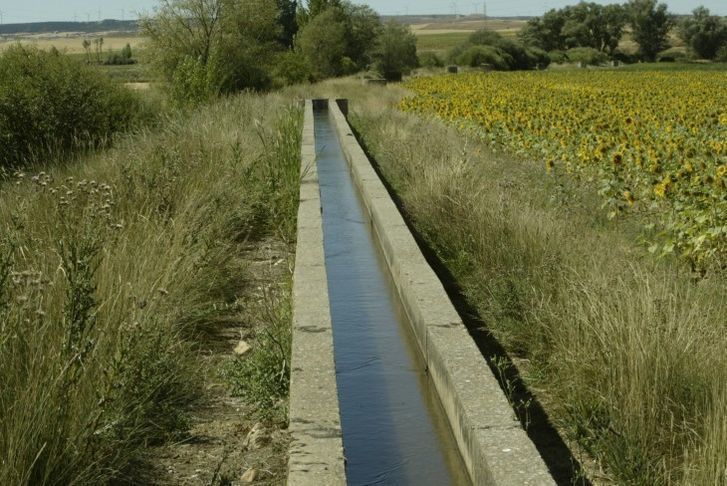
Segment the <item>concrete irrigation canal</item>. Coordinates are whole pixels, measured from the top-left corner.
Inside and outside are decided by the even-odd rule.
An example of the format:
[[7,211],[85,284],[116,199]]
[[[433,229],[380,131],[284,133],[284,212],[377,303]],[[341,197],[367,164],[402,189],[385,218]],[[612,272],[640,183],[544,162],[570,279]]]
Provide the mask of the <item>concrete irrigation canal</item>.
[[291,444],[288,485],[389,484],[436,485],[459,484],[555,484],[544,463],[517,420],[497,382],[436,277],[419,250],[402,217],[352,133],[344,114],[348,104],[319,100],[306,102],[302,152],[302,171],[296,264],[293,293],[293,344],[290,415]]

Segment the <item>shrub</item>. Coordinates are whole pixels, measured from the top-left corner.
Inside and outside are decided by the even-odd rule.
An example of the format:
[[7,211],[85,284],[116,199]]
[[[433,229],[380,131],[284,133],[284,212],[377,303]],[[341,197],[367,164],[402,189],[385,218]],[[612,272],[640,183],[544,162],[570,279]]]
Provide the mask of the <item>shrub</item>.
[[533,62],[535,67],[542,69],[546,68],[551,64],[551,59],[548,53],[542,49],[535,47],[529,47],[525,49],[529,59]]
[[576,47],[566,51],[566,55],[569,61],[577,63],[578,61],[584,65],[599,65],[608,61],[608,57],[605,53],[593,48],[585,47]]
[[31,163],[39,158],[62,155],[74,149],[100,146],[108,142],[114,133],[128,129],[142,121],[143,113],[141,101],[130,91],[116,84],[96,71],[56,52],[45,52],[35,48],[16,45],[7,50],[0,58],[0,169],[7,169]]
[[568,59],[566,55],[565,51],[559,50],[552,50],[548,52],[548,56],[551,62],[551,63],[555,63],[559,64],[567,62]]
[[199,104],[210,98],[210,85],[208,71],[207,67],[197,60],[191,57],[187,57],[179,63],[173,74],[168,87],[171,100],[178,106],[182,106],[188,104]]
[[497,70],[509,70],[513,60],[507,54],[492,46],[471,46],[464,51],[457,59],[457,64],[466,65],[472,67],[478,67],[487,64]]
[[418,55],[418,62],[421,67],[428,68],[443,67],[444,63],[442,59],[434,52],[424,52]]
[[727,62],[727,45],[725,45],[718,50],[715,57],[715,60],[719,62]]
[[687,53],[677,48],[671,48],[657,54],[656,58],[657,62],[678,62],[690,60],[691,56]]
[[132,56],[132,52],[130,44],[127,43],[125,47],[118,53],[109,54],[109,56],[104,64],[109,65],[129,65],[137,63]]
[[303,83],[309,81],[311,77],[311,69],[306,59],[301,53],[294,51],[287,51],[278,55],[273,71],[274,85],[281,87],[283,86]]
[[633,52],[626,52],[617,48],[612,55],[613,59],[619,61],[623,63],[630,64],[638,62],[639,59],[637,54]]
[[[541,64],[549,65],[550,61],[541,49],[533,48],[527,49],[520,43],[510,39],[506,39],[496,32],[482,29],[471,34],[468,40],[468,45],[493,47],[499,51],[499,57],[503,59],[509,66],[505,69],[522,70],[532,69]],[[475,51],[472,51],[468,57],[475,55]],[[498,69],[495,63],[487,62]],[[464,49],[468,50],[467,44]]]

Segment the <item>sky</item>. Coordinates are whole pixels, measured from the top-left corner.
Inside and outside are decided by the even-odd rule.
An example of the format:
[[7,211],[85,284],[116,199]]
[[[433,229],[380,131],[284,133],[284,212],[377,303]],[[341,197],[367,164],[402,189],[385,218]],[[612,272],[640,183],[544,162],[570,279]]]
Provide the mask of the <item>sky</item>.
[[[157,0],[0,0],[0,10],[3,23],[22,23],[26,22],[88,20],[93,21],[110,18],[117,19],[135,19],[139,12],[150,12],[157,3]],[[356,1],[353,3],[366,3],[383,15],[425,14],[459,14],[482,13],[484,5],[482,1],[452,0],[370,0],[366,2]],[[558,8],[571,4],[577,3],[577,0],[487,0],[487,15],[492,16],[532,16],[539,15],[552,8]],[[727,15],[727,0],[665,0],[672,12],[681,14],[688,13],[699,5],[703,5],[711,10],[713,14]],[[596,0],[596,2],[606,4],[615,2]]]

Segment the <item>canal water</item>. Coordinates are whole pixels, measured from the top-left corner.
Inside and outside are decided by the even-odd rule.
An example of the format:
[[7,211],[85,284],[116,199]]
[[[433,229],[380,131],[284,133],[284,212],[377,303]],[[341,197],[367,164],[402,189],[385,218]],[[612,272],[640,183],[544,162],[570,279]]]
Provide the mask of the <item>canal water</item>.
[[338,141],[334,124],[325,108],[315,110],[315,134],[318,172],[322,201],[325,255],[333,329],[335,360],[348,485],[449,485],[470,484],[444,413],[424,370],[424,365],[385,265],[374,239],[369,222]]

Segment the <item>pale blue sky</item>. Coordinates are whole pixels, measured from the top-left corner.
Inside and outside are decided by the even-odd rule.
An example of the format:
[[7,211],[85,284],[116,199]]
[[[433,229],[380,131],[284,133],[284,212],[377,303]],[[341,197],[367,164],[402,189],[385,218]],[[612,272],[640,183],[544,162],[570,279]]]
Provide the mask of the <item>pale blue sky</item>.
[[[0,0],[0,9],[4,23],[34,22],[56,20],[95,20],[107,18],[136,18],[135,12],[150,11],[157,2],[153,0]],[[370,0],[366,2],[357,1],[354,3],[367,3],[382,14],[441,14],[482,12],[483,6],[482,1],[450,0]],[[577,0],[487,0],[487,15],[496,16],[539,15],[551,8],[559,8],[566,5],[577,3]],[[670,10],[676,13],[687,13],[699,5],[704,5],[716,14],[727,15],[727,0],[667,0]],[[614,2],[595,0],[605,4]]]

